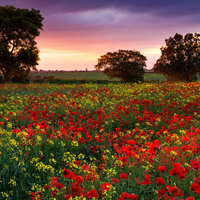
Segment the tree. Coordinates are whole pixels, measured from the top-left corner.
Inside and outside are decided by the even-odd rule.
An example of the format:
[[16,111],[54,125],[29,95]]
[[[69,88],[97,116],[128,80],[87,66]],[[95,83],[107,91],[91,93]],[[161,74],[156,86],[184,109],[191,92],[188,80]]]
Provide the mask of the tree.
[[37,70],[35,65],[38,65],[39,57],[39,50],[36,45],[35,38],[40,35],[39,29],[43,30],[42,29],[43,24],[42,23],[43,18],[40,14],[40,11],[32,9],[32,10],[16,8],[12,6],[8,6],[4,7],[0,7],[0,70],[3,75],[5,80],[9,82],[22,82],[27,80],[28,75],[31,70]]
[[103,73],[107,75],[108,75],[108,77],[112,79],[115,78],[119,78],[123,81],[133,82],[144,81],[144,72],[145,74],[144,68],[146,65],[145,61],[147,60],[145,56],[143,56],[140,52],[136,51],[128,50],[119,50],[116,52],[109,52],[105,54],[107,55],[103,55],[98,59],[98,63],[99,64],[95,65],[95,69],[99,71],[103,68]]
[[175,36],[165,40],[166,46],[162,46],[161,49],[161,56],[157,61],[155,64],[153,69],[155,73],[161,73],[166,76],[168,80],[172,80],[187,81],[185,82],[196,80],[197,78],[197,73],[200,72],[200,34],[194,33],[196,34],[189,33],[184,36],[184,37],[180,34],[176,33]]

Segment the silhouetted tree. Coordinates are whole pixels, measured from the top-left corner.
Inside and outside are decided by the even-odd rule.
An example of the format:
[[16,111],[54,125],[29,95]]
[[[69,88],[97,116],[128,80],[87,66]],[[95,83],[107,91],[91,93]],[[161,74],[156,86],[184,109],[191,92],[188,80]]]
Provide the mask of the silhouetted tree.
[[144,68],[146,65],[145,61],[147,60],[145,56],[143,56],[140,52],[136,51],[128,50],[119,50],[116,52],[109,52],[105,54],[107,55],[103,55],[98,59],[98,63],[99,64],[95,65],[96,70],[100,71],[98,70],[104,69],[103,72],[104,74],[108,75],[108,77],[112,79],[115,78],[119,78],[124,81],[133,82],[144,81],[144,72],[145,74]]
[[43,18],[40,14],[40,11],[32,9],[32,10],[16,8],[12,6],[8,6],[4,7],[0,7],[0,70],[3,74],[5,80],[9,82],[26,82],[29,74],[30,70],[36,70],[36,65],[38,65],[37,61],[39,61],[39,51],[36,45],[37,44],[35,41],[36,36],[39,36],[39,29],[43,30],[42,29],[43,24],[42,23]]
[[180,34],[176,33],[175,36],[165,40],[166,46],[162,46],[161,49],[161,57],[159,58],[154,66],[153,71],[156,73],[160,73],[166,76],[168,80],[191,81],[196,80],[197,78],[197,74],[200,70],[200,34],[194,33],[196,34],[189,33],[184,36],[184,37]]

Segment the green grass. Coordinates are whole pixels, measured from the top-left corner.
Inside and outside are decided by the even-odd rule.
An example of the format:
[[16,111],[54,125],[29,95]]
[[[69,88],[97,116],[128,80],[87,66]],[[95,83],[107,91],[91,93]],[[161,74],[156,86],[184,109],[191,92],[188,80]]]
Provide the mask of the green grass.
[[[71,79],[91,79],[93,78],[97,80],[107,80],[109,79],[108,76],[103,74],[103,72],[64,72],[66,73],[62,72],[64,73],[39,73],[31,74],[31,78],[32,80],[35,79],[35,76],[41,76],[42,78],[46,76],[46,77],[51,76],[55,77],[53,78]],[[165,81],[165,79],[164,75],[160,74],[152,73],[145,73],[145,80],[149,81],[150,80],[158,80]],[[111,80],[121,80],[116,78],[114,79]],[[198,75],[198,79],[200,82],[200,78]]]
[[[72,79],[89,79],[93,78],[99,80],[107,80],[109,79],[108,76],[103,74],[103,72],[68,72],[64,73],[39,73],[31,74],[31,75],[34,80],[35,76],[41,76],[42,78],[46,76],[46,77],[50,76],[54,76],[54,78]],[[165,80],[165,77],[161,74],[149,73],[145,73],[145,80]],[[116,78],[111,80],[121,80]]]
[[158,80],[165,81],[166,80],[165,76],[161,74],[151,73],[145,73],[145,80],[149,81],[150,80]]
[[[54,76],[54,78],[72,79],[89,79],[93,78],[98,80],[102,80],[106,79],[107,80],[109,79],[107,75],[105,75],[101,72],[68,72],[64,73],[43,73],[31,74],[31,76],[38,76],[38,75],[42,77],[42,78],[46,76],[46,77],[49,76]],[[118,79],[111,79],[114,80],[120,80]]]

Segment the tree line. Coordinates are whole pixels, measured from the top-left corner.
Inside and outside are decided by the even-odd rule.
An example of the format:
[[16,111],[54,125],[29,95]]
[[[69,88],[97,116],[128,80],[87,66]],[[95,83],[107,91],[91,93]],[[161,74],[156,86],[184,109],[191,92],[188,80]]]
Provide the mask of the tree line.
[[[39,57],[39,50],[35,38],[39,35],[43,25],[42,22],[44,18],[41,15],[39,10],[32,9],[32,10],[16,8],[12,6],[8,6],[4,7],[0,6],[0,71],[3,75],[4,81],[9,82],[18,83],[16,82],[27,83],[30,81],[29,74],[31,70],[37,70],[36,66],[38,65]],[[197,80],[197,74],[200,73],[200,33],[188,33],[184,36],[177,33],[172,37],[165,40],[165,45],[160,48],[161,52],[161,56],[156,62],[153,68],[153,72],[163,74],[167,80],[178,81],[184,81],[188,82]],[[120,50],[113,52],[109,52],[99,57],[98,62],[95,66],[95,70],[103,70],[104,75],[105,73],[110,78],[119,78],[123,81],[130,82],[135,82],[144,81],[144,76],[147,58],[138,51],[132,50]]]

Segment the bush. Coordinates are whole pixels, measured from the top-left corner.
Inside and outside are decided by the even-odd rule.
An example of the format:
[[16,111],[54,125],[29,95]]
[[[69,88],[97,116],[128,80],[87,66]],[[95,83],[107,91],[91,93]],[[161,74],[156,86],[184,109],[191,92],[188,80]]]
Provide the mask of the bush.
[[46,81],[50,79],[53,79],[55,77],[53,76],[45,76],[42,78]]
[[66,79],[54,78],[50,78],[46,77],[45,79],[36,79],[32,82],[35,83],[42,83],[46,82],[52,84],[78,84],[93,83],[100,84],[117,83],[123,83],[123,81],[118,81],[102,80],[97,80],[93,78],[91,79]]
[[78,83],[76,79],[65,79],[53,78],[55,79],[50,79],[46,80],[46,82],[54,84],[74,84]]
[[33,80],[33,83],[44,83],[46,81],[43,79],[37,79]]
[[55,77],[53,76],[48,76],[47,78],[49,79],[53,79]]
[[80,79],[77,81],[81,84],[84,84],[90,82],[89,79]]
[[3,77],[4,76],[0,75],[0,84],[3,83],[7,82],[6,81]]
[[23,74],[18,74],[20,75],[16,76],[12,79],[12,83],[21,83],[25,84],[30,83],[31,77],[30,78],[29,74],[25,73],[21,73]]
[[[172,77],[166,76],[166,81],[179,82],[185,81],[185,79],[184,75],[180,74],[182,75],[180,75],[176,77]],[[197,74],[190,74],[190,76],[188,80],[188,82],[194,82],[198,80]]]
[[143,83],[163,83],[167,81],[159,80],[147,80]]
[[35,79],[41,79],[41,77],[42,76],[39,75],[35,76]]

